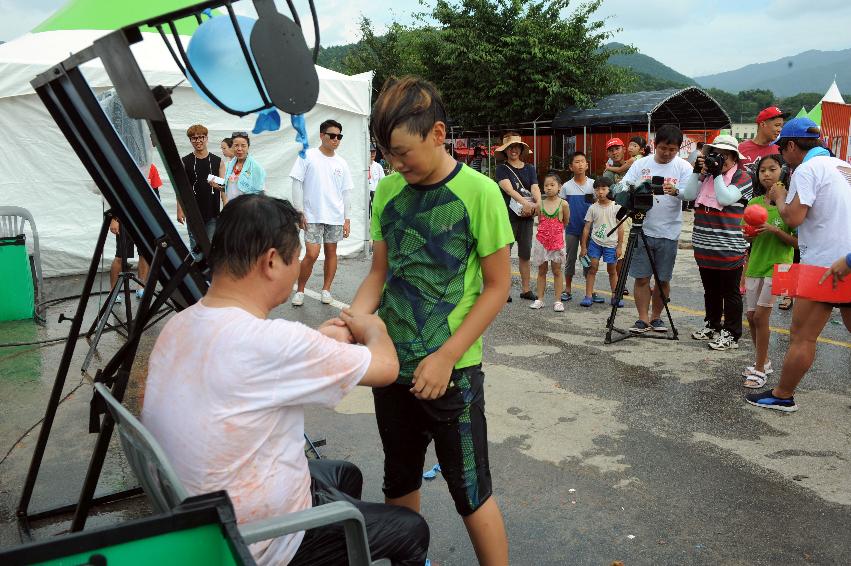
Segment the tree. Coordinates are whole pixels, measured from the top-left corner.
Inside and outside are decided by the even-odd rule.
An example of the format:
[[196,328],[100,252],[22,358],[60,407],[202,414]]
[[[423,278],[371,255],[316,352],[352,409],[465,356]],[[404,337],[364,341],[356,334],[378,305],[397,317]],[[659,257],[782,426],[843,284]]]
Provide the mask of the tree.
[[608,65],[611,54],[633,52],[629,47],[606,48],[605,44],[615,31],[605,29],[605,22],[592,19],[602,0],[593,0],[578,6],[567,18],[562,15],[568,8],[569,0],[437,0],[430,12],[419,15],[417,27],[405,27],[395,22],[384,37],[374,36],[368,18],[361,21],[361,41],[344,61],[349,72],[376,70],[375,84],[380,86],[389,75],[418,74],[434,82],[442,93],[451,117],[455,122],[469,127],[484,124],[509,124],[551,117],[568,105],[590,105],[594,99],[625,89],[633,76],[629,70]]

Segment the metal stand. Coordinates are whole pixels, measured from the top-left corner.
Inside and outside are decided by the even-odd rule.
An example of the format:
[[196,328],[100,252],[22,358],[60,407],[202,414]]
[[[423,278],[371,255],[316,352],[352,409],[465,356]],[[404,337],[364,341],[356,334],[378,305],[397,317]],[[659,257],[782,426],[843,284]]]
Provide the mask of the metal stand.
[[[614,294],[614,299],[612,303],[612,309],[606,325],[607,331],[604,340],[606,344],[615,343],[630,337],[642,337],[658,339],[678,340],[678,332],[674,324],[668,305],[670,301],[660,286],[659,291],[670,325],[670,331],[662,335],[653,331],[641,333],[633,333],[615,326],[615,321],[620,302],[623,296],[633,255],[638,243],[638,238],[641,238],[647,251],[652,270],[653,276],[658,287],[660,281],[653,254],[650,251],[646,237],[643,231],[643,222],[646,215],[642,212],[636,212],[630,215],[633,219],[633,224],[628,238],[624,261]],[[627,216],[619,222],[612,231],[613,233],[626,220]],[[613,333],[617,331],[618,335],[613,337]]]
[[[104,220],[78,306],[59,366],[17,510],[20,531],[23,539],[31,540],[30,521],[56,516],[75,510],[71,531],[83,530],[90,508],[99,504],[121,500],[141,494],[141,489],[137,488],[123,491],[96,498],[94,496],[113,430],[114,424],[98,396],[93,396],[89,425],[90,431],[99,433],[77,504],[67,505],[30,515],[28,509],[68,371],[98,268],[98,262],[102,252],[112,215],[105,215]],[[155,299],[154,285],[147,286],[144,291],[135,318],[128,320],[128,338],[102,370],[96,373],[95,380],[111,386],[111,392],[120,402],[123,398],[135,358],[140,338],[146,326],[180,285],[192,265],[191,257],[184,262]],[[150,280],[154,282],[160,279],[163,263],[171,245],[164,237],[156,241],[150,268]],[[100,414],[105,414],[101,422]]]
[[[96,352],[101,337],[104,331],[115,331],[125,338],[129,338],[129,330],[133,317],[131,303],[131,294],[130,283],[135,282],[141,289],[147,285],[129,270],[126,257],[122,254],[121,262],[122,266],[118,277],[110,292],[106,301],[99,311],[96,318],[85,335],[90,345],[89,350],[81,367],[82,372],[86,372]],[[173,310],[170,306],[166,306],[162,311],[158,312],[148,324],[145,330],[158,322]],[[123,296],[125,316],[123,321],[114,311],[114,307],[121,296]],[[126,236],[124,232],[119,232],[119,246],[122,250],[126,249]],[[147,280],[156,285],[155,279],[149,276]],[[109,324],[110,317],[114,317],[117,323]],[[106,212],[113,218],[111,212]]]

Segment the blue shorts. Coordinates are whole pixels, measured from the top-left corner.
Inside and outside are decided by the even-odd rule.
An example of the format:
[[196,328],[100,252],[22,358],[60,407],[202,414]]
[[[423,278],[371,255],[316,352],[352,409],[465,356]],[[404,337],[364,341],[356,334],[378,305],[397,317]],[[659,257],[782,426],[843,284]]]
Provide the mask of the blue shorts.
[[[679,243],[675,240],[647,236],[646,238],[658,272],[659,280],[666,282],[671,281]],[[643,278],[650,278],[653,274],[651,265],[643,241],[639,237],[632,259],[628,276],[638,279]]]
[[617,251],[615,247],[608,247],[602,246],[592,239],[589,239],[588,248],[588,256],[593,259],[598,259],[602,257],[603,261],[608,264],[615,264],[617,261]]

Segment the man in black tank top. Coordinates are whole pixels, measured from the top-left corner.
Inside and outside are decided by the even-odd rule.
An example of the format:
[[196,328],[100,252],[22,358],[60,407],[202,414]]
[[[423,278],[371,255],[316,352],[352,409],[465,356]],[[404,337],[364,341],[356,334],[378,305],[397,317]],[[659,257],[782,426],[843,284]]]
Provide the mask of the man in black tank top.
[[[225,173],[225,162],[218,156],[210,153],[207,148],[208,134],[208,129],[202,125],[191,125],[186,132],[194,151],[182,158],[183,165],[193,190],[193,194],[205,226],[208,238],[211,239],[215,230],[216,219],[220,212],[222,204],[226,203],[222,186],[212,181],[208,181],[209,174],[223,179]],[[195,236],[189,231],[191,253],[197,258],[199,252]],[[185,214],[178,203],[177,219],[180,224],[185,223]]]

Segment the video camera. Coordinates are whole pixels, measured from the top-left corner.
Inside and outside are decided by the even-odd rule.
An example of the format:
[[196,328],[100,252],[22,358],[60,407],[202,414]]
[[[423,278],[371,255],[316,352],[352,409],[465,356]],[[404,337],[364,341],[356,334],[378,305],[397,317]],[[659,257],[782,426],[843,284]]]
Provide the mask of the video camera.
[[617,216],[619,219],[637,212],[646,212],[650,210],[654,203],[654,195],[660,195],[664,194],[663,187],[664,181],[664,177],[660,176],[653,176],[651,180],[643,182],[636,186],[627,185],[627,189],[620,192],[615,195],[615,202],[622,207]]
[[710,151],[704,158],[704,165],[708,173],[714,177],[720,173],[726,160],[726,156],[720,152]]

